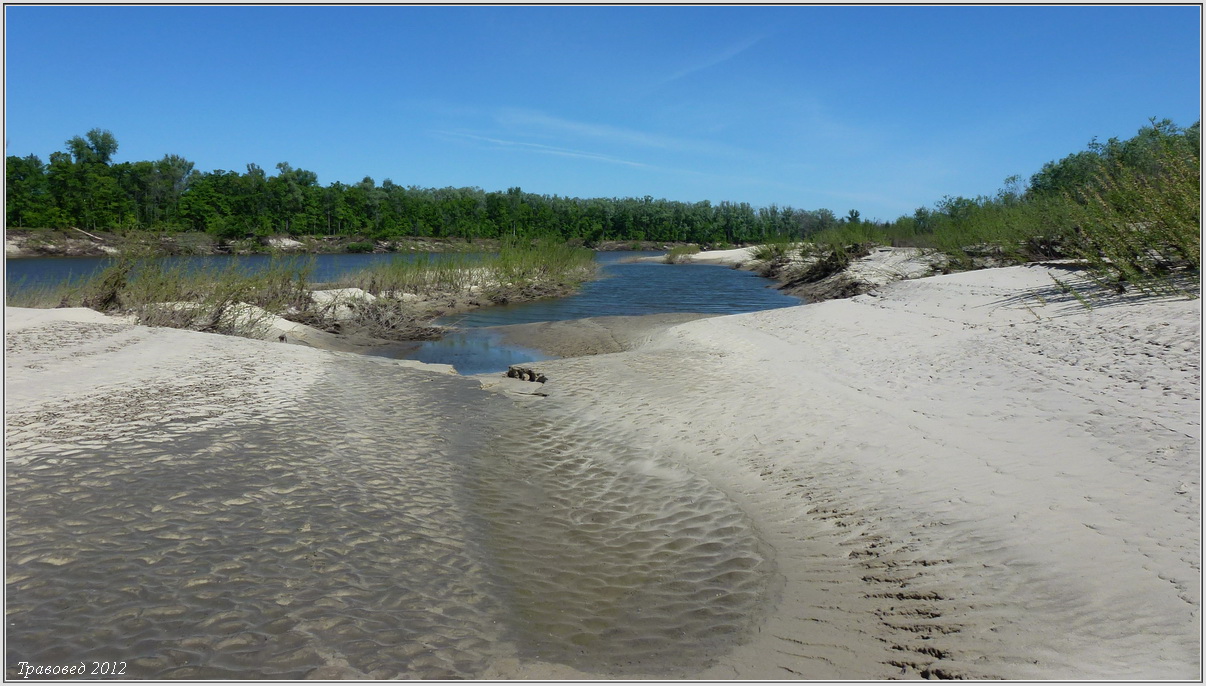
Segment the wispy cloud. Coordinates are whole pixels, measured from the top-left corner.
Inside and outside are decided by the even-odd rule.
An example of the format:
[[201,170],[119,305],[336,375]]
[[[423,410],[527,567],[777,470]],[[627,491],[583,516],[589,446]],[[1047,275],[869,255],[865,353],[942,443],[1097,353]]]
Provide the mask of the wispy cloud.
[[606,140],[645,147],[662,148],[676,147],[676,142],[670,138],[603,124],[573,121],[553,116],[537,111],[508,108],[499,111],[496,115],[496,120],[503,126],[537,130],[542,132],[574,135]]
[[731,46],[719,53],[676,72],[661,80],[658,85],[663,85],[683,78],[692,74],[725,62],[746,51],[763,40],[766,37],[761,35],[752,37]]
[[495,118],[500,126],[527,135],[554,137],[558,136],[593,139],[603,144],[618,145],[665,151],[715,155],[735,155],[743,152],[732,146],[706,141],[641,131],[605,124],[569,120],[537,111],[511,108],[496,111]]
[[625,166],[644,170],[655,173],[720,181],[728,185],[747,185],[751,186],[766,185],[766,181],[760,178],[732,174],[732,173],[719,174],[694,168],[671,167],[628,160],[605,154],[522,141],[511,140],[462,131],[438,130],[430,130],[430,133],[448,138],[485,144],[494,149],[507,149],[572,158],[583,159]]
[[433,130],[432,133],[455,138],[477,141],[487,143],[499,148],[518,149],[536,153],[598,161],[632,167],[645,168],[651,166],[646,164],[603,154],[535,143],[502,139],[464,132]]

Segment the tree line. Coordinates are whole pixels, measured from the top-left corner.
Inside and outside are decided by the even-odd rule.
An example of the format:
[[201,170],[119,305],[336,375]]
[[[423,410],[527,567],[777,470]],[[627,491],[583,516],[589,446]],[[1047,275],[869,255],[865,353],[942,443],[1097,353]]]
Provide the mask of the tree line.
[[118,144],[111,131],[95,129],[66,141],[66,150],[52,153],[45,164],[37,155],[6,157],[6,220],[9,227],[135,231],[204,231],[226,241],[277,234],[362,236],[378,239],[415,237],[498,238],[549,238],[580,241],[588,245],[607,240],[741,244],[777,240],[799,240],[838,229],[885,231],[892,236],[927,235],[943,229],[1009,221],[1048,221],[1016,211],[1055,198],[1084,203],[1083,193],[1099,185],[1103,169],[1124,169],[1148,178],[1157,179],[1166,160],[1200,158],[1200,121],[1183,130],[1168,120],[1152,121],[1129,140],[1092,141],[1087,149],[1047,164],[1027,180],[1015,175],[996,196],[948,197],[890,222],[866,221],[853,209],[841,218],[828,209],[806,210],[774,205],[756,208],[747,203],[702,201],[693,203],[651,198],[575,198],[528,193],[517,187],[488,192],[478,188],[423,188],[364,178],[360,183],[319,185],[316,173],[280,162],[272,175],[254,163],[243,171],[198,171],[194,163],[176,154],[153,161],[113,163]]
[[272,175],[256,164],[248,164],[245,171],[197,171],[193,162],[174,154],[155,161],[113,163],[118,144],[111,131],[96,129],[66,141],[66,150],[52,153],[47,164],[35,155],[6,158],[7,226],[45,229],[75,227],[92,230],[203,231],[225,240],[277,234],[366,236],[377,239],[409,237],[518,238],[545,237],[593,243],[608,240],[630,240],[746,243],[777,236],[804,236],[859,217],[853,210],[841,219],[828,209],[810,211],[774,205],[756,208],[747,203],[684,202],[650,198],[575,198],[528,193],[517,187],[489,192],[476,188],[426,188],[398,185],[387,179],[378,185],[370,176],[355,184],[336,182],[322,187],[316,173],[280,162]]

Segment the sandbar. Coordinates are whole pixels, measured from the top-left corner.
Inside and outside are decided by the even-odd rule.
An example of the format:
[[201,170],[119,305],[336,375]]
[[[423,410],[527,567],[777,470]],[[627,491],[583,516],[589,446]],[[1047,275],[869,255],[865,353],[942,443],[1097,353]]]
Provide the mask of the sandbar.
[[[1103,296],[1090,310],[1055,286],[1052,278],[1073,279],[1068,270],[1032,265],[898,281],[859,297],[747,314],[699,318],[530,325],[507,334],[573,357],[533,363],[549,380],[524,401],[549,406],[595,433],[640,437],[631,445],[711,483],[744,511],[774,555],[775,580],[766,616],[741,644],[686,676],[698,679],[872,679],[905,678],[1100,679],[1199,679],[1201,675],[1201,300]],[[357,426],[353,441],[331,439],[330,454],[361,443],[415,441],[407,455],[450,450],[440,437],[454,437],[467,420],[439,403],[433,389],[454,396],[462,413],[475,405],[462,378],[417,363],[349,361],[355,356],[284,344],[136,327],[84,311],[6,310],[6,462],[10,483],[35,478],[24,471],[31,455],[70,457],[73,450],[114,447],[113,441],[155,431],[166,442],[229,423],[321,419],[321,426]],[[362,404],[375,402],[368,391],[325,405],[346,373],[368,388],[390,378],[394,395],[380,401],[424,413],[405,439],[377,437]],[[453,658],[412,674],[429,678],[606,678],[507,654],[478,673],[464,673]],[[386,666],[328,655],[315,676],[398,676]],[[9,575],[69,565],[72,555],[43,546],[15,564],[10,544]],[[338,605],[341,590],[310,601]],[[232,494],[233,508],[260,496]],[[466,563],[463,584],[481,572]],[[461,544],[448,543],[449,560],[460,554]]]

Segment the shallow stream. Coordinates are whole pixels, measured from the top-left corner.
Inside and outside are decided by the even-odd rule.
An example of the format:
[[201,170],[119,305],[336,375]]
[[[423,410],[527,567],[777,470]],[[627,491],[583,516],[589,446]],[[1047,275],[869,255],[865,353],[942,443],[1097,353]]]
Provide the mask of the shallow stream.
[[[774,290],[774,282],[746,271],[711,265],[671,265],[630,261],[635,258],[657,256],[660,252],[596,252],[602,278],[587,283],[573,296],[511,305],[491,306],[447,318],[437,323],[455,328],[439,341],[385,345],[371,352],[380,356],[451,365],[464,375],[504,371],[511,365],[548,359],[542,352],[506,343],[488,327],[609,316],[673,313],[732,314],[799,305],[800,299]],[[80,257],[76,258],[27,258],[6,260],[6,282],[10,291],[54,284],[93,274],[113,262],[110,258]],[[326,254],[298,257],[299,265],[313,258],[313,282],[335,282],[344,275],[370,265],[400,257],[393,254]],[[234,261],[250,271],[269,264],[273,258],[266,255],[161,258],[168,264],[223,266]],[[428,253],[417,253],[411,257],[426,257]]]
[[717,489],[631,438],[543,401],[522,403],[481,391],[473,380],[412,370],[365,359],[344,358],[306,396],[265,404],[252,419],[182,428],[176,439],[143,422],[107,424],[103,439],[39,445],[7,465],[7,661],[10,679],[19,661],[45,665],[121,661],[124,679],[478,678],[500,659],[562,663],[593,674],[686,676],[705,667],[745,637],[763,609],[772,562],[747,517]]
[[[278,397],[238,421],[182,426],[143,421],[122,423],[116,409],[107,423],[43,443],[7,457],[7,676],[20,661],[43,665],[121,661],[124,679],[479,678],[502,660],[561,663],[594,675],[687,677],[699,672],[746,638],[765,610],[774,560],[746,515],[718,489],[632,436],[557,404],[483,393],[475,380],[398,367],[366,356],[333,360],[327,374],[303,397]],[[796,304],[749,273],[724,268],[620,263],[628,254],[603,254],[605,276],[570,298],[474,311],[442,348],[467,351],[460,372],[497,371],[526,353],[500,344],[483,327],[514,323],[664,312],[735,312]],[[61,342],[70,345],[106,346],[100,329]],[[156,414],[151,398],[114,402]]]
[[773,289],[774,282],[747,271],[712,265],[670,265],[654,262],[631,262],[633,258],[661,255],[656,252],[597,252],[603,278],[586,283],[579,292],[570,297],[482,308],[437,322],[457,328],[440,340],[411,345],[385,347],[378,352],[384,356],[407,358],[432,363],[451,364],[463,375],[503,371],[511,365],[548,359],[538,351],[503,343],[499,335],[487,327],[610,316],[625,316],[670,313],[733,314],[799,305],[801,300]]

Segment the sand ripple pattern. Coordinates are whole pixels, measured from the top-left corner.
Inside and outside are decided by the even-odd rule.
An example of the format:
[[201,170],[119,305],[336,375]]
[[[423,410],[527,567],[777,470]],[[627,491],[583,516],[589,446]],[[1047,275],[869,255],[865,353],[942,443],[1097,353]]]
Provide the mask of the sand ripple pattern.
[[[56,326],[38,335],[10,336],[9,372],[25,399],[5,405],[12,430],[6,457],[8,677],[20,661],[47,665],[99,661],[127,661],[126,679],[479,678],[502,660],[537,660],[604,674],[689,674],[741,641],[761,610],[772,564],[744,514],[705,482],[625,438],[536,402],[524,405],[478,389],[475,381],[397,366],[391,362],[211,336],[196,348],[183,333],[123,326]],[[180,360],[164,355],[134,383],[113,382],[78,390],[69,381],[83,351],[98,364],[139,354],[143,340],[170,340]],[[48,380],[60,391],[43,398],[31,390]]]
[[[441,436],[444,422],[470,411],[473,389],[460,381],[375,364],[369,376],[362,364],[342,367],[301,403],[309,412],[266,407],[262,422],[194,433],[168,444],[132,441],[111,452],[91,451],[68,456],[44,447],[8,475],[8,660],[50,664],[91,660],[125,660],[132,678],[299,678],[307,676],[446,678],[474,676],[501,648],[495,628],[499,616],[465,535],[456,486],[473,433],[459,432],[460,446]],[[398,394],[384,401],[362,395],[392,383],[429,392]]]
[[773,563],[747,515],[710,483],[655,453],[642,449],[639,437],[618,436],[609,429],[554,407],[537,403],[516,414],[524,430],[507,432],[493,443],[474,472],[477,521],[500,595],[516,619],[510,636],[525,657],[561,663],[593,673],[684,675],[696,672],[740,641],[763,609]]

